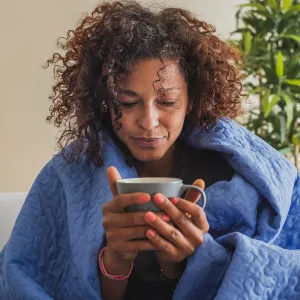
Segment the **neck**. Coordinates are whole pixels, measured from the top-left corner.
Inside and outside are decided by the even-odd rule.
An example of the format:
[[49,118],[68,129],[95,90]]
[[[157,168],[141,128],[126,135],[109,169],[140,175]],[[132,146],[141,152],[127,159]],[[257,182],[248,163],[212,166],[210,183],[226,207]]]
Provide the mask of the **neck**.
[[172,172],[174,166],[175,148],[175,142],[170,149],[167,152],[161,159],[155,161],[145,162],[142,165],[142,170],[140,174],[139,173],[140,177],[169,177]]
[[176,141],[170,148],[164,156],[159,160],[146,162],[142,163],[142,169],[139,173],[140,178],[141,177],[168,177],[172,176],[172,173],[174,169],[176,163],[179,158],[183,153],[185,148],[185,144],[179,141]]

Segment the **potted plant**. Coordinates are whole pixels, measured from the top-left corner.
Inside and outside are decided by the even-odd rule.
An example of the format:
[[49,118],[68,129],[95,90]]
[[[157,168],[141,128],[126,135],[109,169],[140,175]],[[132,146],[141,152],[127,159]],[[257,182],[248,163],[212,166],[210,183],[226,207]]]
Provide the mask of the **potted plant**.
[[249,3],[239,5],[236,17],[236,29],[232,34],[229,42],[241,51],[243,59],[239,61],[245,73],[244,87],[250,96],[254,94],[257,104],[252,107],[245,121],[244,125],[282,153],[293,160],[299,170],[300,124],[300,4],[298,0],[250,0]]

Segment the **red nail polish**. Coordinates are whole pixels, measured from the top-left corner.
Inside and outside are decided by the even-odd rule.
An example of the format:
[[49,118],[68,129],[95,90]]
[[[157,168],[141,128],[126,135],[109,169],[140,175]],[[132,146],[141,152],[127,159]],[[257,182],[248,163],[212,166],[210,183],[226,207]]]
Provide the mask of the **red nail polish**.
[[169,222],[170,221],[170,217],[166,215],[162,215],[162,220],[166,222]]
[[179,199],[174,197],[173,197],[169,199],[171,200],[169,201],[171,201],[173,205],[177,205],[179,201]]
[[154,222],[156,219],[156,215],[155,214],[151,212],[147,212],[146,215],[146,220],[150,222]]
[[144,194],[140,196],[139,201],[141,203],[145,203],[149,201],[150,200],[150,196],[148,194]]
[[156,204],[162,204],[164,201],[164,199],[162,195],[158,194],[157,193],[154,197],[154,200]]
[[149,229],[147,233],[150,238],[153,238],[155,236],[155,232],[154,231],[150,229],[150,231]]

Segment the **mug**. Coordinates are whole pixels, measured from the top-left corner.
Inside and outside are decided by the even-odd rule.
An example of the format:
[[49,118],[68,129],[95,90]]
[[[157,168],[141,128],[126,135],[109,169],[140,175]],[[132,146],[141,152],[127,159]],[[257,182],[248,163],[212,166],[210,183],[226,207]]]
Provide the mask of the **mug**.
[[149,177],[148,178],[144,177],[145,178],[137,178],[121,179],[116,181],[116,185],[118,194],[123,194],[140,192],[149,194],[151,196],[151,200],[147,203],[130,205],[124,209],[128,212],[147,211],[158,212],[162,210],[157,206],[153,200],[153,196],[157,193],[162,193],[166,198],[173,197],[180,197],[186,190],[190,189],[194,189],[200,192],[202,201],[200,206],[204,209],[206,204],[206,195],[204,191],[199,187],[194,185],[189,185],[183,184],[182,180],[178,178]]

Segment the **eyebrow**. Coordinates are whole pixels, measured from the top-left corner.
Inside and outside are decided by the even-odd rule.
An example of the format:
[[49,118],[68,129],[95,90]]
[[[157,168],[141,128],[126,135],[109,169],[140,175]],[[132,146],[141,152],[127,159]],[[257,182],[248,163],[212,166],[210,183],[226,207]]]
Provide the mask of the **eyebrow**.
[[[120,90],[120,93],[123,94],[127,95],[128,96],[137,97],[140,95],[136,92],[131,90],[125,89],[124,90]],[[172,87],[170,88],[164,88],[165,93],[166,92],[174,90],[183,90],[180,88]]]

